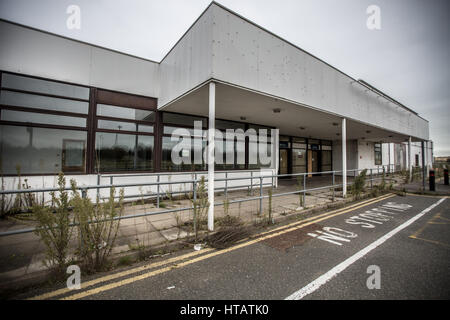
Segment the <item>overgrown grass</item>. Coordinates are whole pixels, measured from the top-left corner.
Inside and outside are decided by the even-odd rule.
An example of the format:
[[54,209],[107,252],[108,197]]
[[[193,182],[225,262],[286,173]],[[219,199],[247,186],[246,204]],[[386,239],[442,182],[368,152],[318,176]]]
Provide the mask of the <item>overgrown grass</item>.
[[361,194],[365,191],[365,187],[366,179],[367,169],[365,169],[354,179],[354,183],[351,186],[350,192],[354,197],[356,200],[360,198]]

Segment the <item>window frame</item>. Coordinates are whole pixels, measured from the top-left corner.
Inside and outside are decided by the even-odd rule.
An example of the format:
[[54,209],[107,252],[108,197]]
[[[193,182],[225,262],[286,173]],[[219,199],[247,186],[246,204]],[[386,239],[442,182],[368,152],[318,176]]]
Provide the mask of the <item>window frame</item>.
[[[76,131],[82,131],[87,132],[84,153],[84,165],[83,172],[72,173],[71,171],[66,173],[81,175],[89,174],[87,163],[90,160],[87,152],[87,147],[89,144],[89,121],[90,99],[83,99],[39,92],[35,92],[27,90],[16,89],[3,87],[2,82],[3,74],[9,74],[14,76],[30,78],[45,81],[65,84],[89,89],[89,95],[91,94],[92,88],[88,86],[51,79],[34,76],[12,72],[0,70],[0,91],[6,91],[29,94],[39,96],[55,98],[75,101],[88,102],[88,113],[86,114],[81,113],[35,108],[30,108],[19,106],[0,104],[0,125],[10,126],[29,127],[53,129]],[[86,127],[38,123],[32,122],[23,122],[2,120],[1,117],[3,110],[8,110],[41,114],[82,118],[86,119]],[[54,175],[54,173],[42,172],[44,173],[23,173],[23,175],[32,176],[37,176]],[[3,174],[6,176],[17,176],[17,174]],[[62,163],[61,161],[61,171],[62,169]]]
[[[157,172],[157,159],[159,155],[157,147],[158,145],[157,140],[159,135],[157,132],[157,123],[158,119],[157,114],[156,99],[148,97],[127,93],[117,92],[117,91],[95,88],[91,102],[90,112],[92,121],[91,126],[91,135],[90,139],[91,143],[90,149],[91,159],[90,169],[93,174],[123,174],[132,173]],[[112,171],[104,171],[98,170],[96,165],[97,157],[96,151],[97,143],[96,138],[97,132],[112,133],[139,136],[153,136],[153,141],[152,162],[151,169],[146,170]],[[112,106],[132,109],[136,109],[154,112],[155,116],[154,121],[136,120],[97,115],[97,104],[102,104]],[[153,126],[153,132],[145,132],[99,128],[97,123],[100,120],[123,122]],[[134,99],[143,101],[146,100],[149,106],[142,105],[136,103],[126,104]]]
[[[374,165],[382,165],[382,143],[374,143]],[[379,159],[377,159],[377,154],[379,154]],[[377,150],[378,149],[380,150]]]

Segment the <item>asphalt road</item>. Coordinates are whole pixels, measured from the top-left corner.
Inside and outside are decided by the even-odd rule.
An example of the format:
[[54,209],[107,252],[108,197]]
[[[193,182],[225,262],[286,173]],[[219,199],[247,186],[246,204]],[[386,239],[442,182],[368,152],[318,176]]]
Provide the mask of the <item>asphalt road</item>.
[[115,279],[101,279],[95,284],[84,282],[82,289],[50,294],[45,298],[94,299],[172,299],[181,300],[212,299],[216,300],[294,299],[450,299],[450,199],[409,195],[404,197],[395,196],[349,209],[343,210],[292,226],[287,229],[265,234],[262,238],[223,250],[200,251],[185,259],[175,257],[171,264],[151,267],[124,275],[116,273]]

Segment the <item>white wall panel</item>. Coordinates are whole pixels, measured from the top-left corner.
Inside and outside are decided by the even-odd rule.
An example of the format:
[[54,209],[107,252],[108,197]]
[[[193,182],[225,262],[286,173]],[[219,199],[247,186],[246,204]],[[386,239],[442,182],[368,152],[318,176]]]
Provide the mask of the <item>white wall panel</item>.
[[158,107],[162,107],[167,103],[177,98],[202,83],[211,78],[211,69],[212,53],[211,49],[212,43],[212,21],[211,8],[209,8],[185,34],[160,63],[160,91],[158,103]]
[[277,37],[217,5],[213,4],[210,9],[213,9],[213,76],[220,80],[308,105],[335,114],[400,133],[423,139],[428,139],[428,122],[400,107],[395,107],[384,98],[379,98],[376,94],[360,84],[325,63]]

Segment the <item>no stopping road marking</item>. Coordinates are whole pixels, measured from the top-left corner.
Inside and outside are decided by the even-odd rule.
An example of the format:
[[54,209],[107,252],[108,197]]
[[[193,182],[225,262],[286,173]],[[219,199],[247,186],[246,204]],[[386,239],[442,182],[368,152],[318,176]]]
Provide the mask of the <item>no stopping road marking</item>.
[[442,198],[412,218],[408,220],[399,226],[380,238],[350,257],[307,285],[290,295],[284,300],[299,300],[312,293],[318,289],[323,285],[333,278],[338,274],[343,271],[349,266],[383,243],[396,234],[413,223],[424,215],[443,202],[447,198]]

